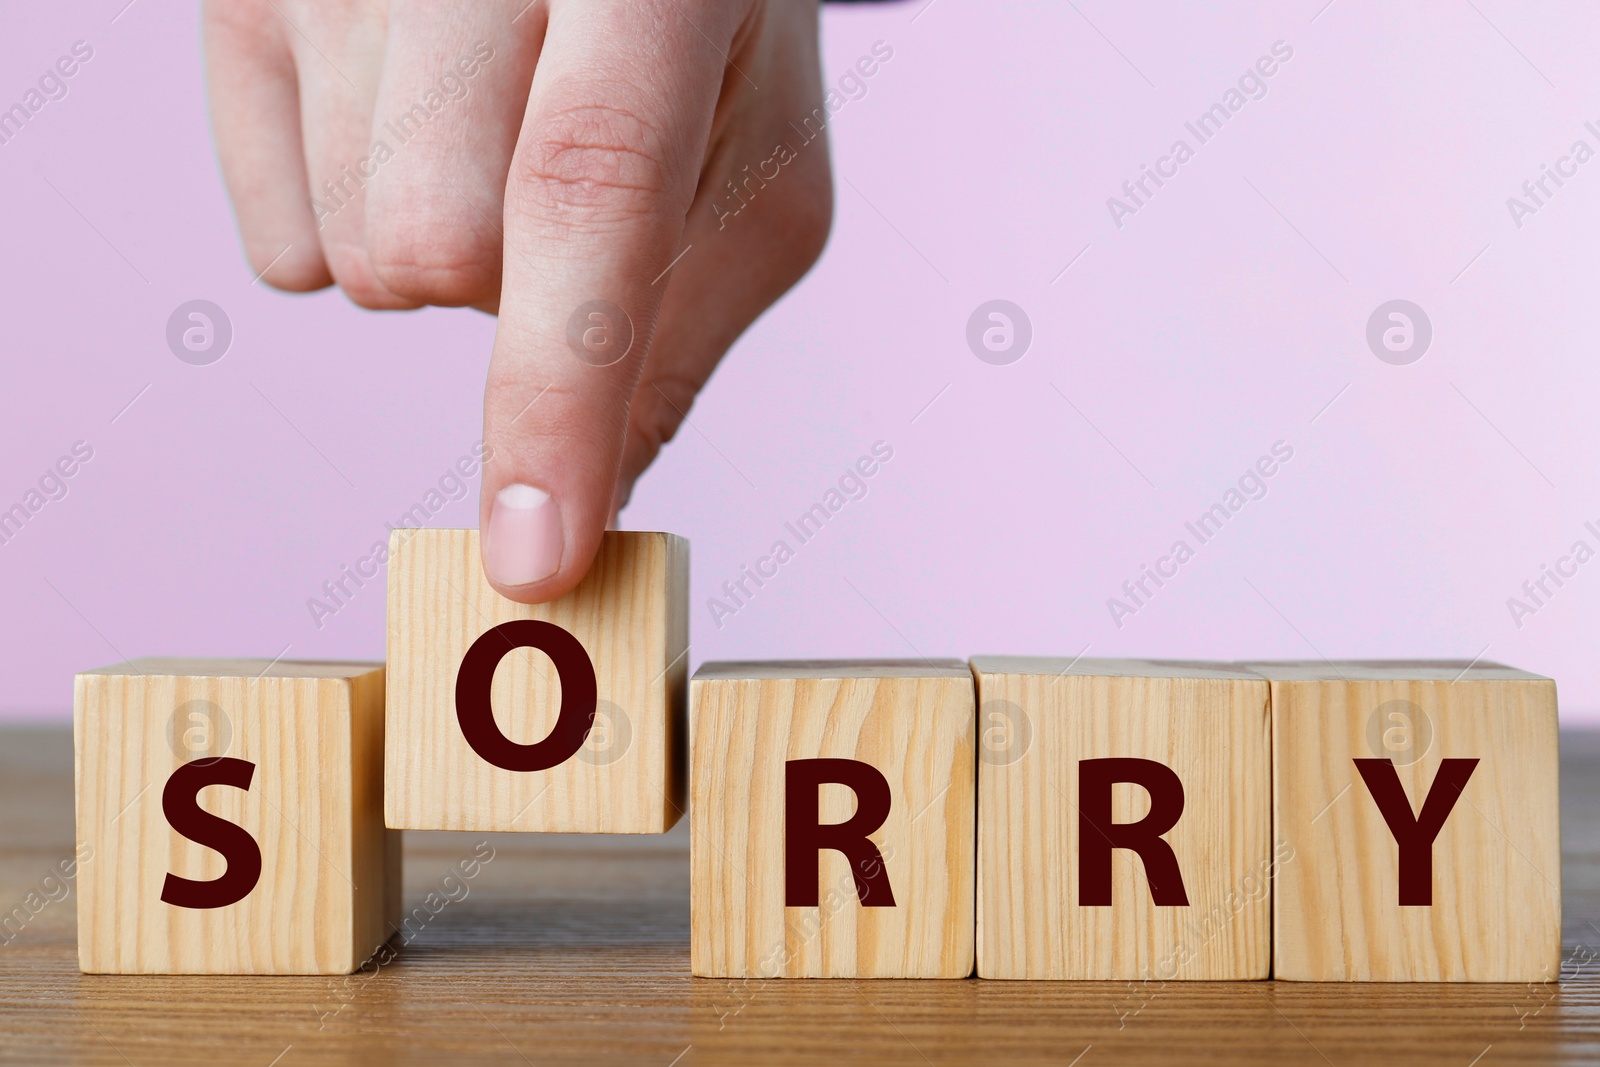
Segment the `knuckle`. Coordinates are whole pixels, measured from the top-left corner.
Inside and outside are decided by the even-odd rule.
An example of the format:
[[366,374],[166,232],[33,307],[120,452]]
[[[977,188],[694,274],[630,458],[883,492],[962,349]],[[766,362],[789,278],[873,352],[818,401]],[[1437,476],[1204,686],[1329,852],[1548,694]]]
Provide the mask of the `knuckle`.
[[657,458],[664,444],[648,433],[639,429],[637,425],[630,422],[624,452],[625,459],[620,483],[622,490],[616,503],[619,510],[629,502],[634,482]]
[[834,200],[831,179],[825,159],[815,157],[810,161],[791,163],[779,176],[763,175],[761,181],[746,176],[746,201],[731,207],[727,195],[717,192],[715,178],[702,191],[709,214],[701,220],[719,231],[726,230],[740,247],[752,251],[751,262],[758,265],[752,280],[757,288],[775,297],[801,278],[819,259],[829,239],[834,215]]
[[795,180],[776,190],[777,195],[770,207],[774,209],[757,216],[757,227],[766,230],[770,240],[789,251],[787,258],[794,272],[793,281],[811,267],[821,255],[830,234],[834,215],[834,201],[831,175],[823,160],[808,160],[794,176]]
[[204,0],[201,6],[202,27],[208,35],[220,32],[246,39],[258,37],[276,40],[277,36],[273,24],[274,15],[270,6],[265,0]]
[[653,456],[676,435],[694,402],[700,387],[688,378],[672,375],[660,375],[649,379],[642,383],[636,395],[637,399],[630,410],[629,435],[646,447],[647,454]]
[[287,292],[308,292],[325,288],[334,281],[319,250],[305,250],[292,246],[283,253],[252,247],[247,250],[247,259],[254,275],[271,288]]
[[636,114],[619,106],[596,104],[561,109],[539,120],[524,136],[513,173],[516,206],[522,210],[560,219],[567,215],[632,217],[647,211],[668,186],[664,132]]
[[399,310],[410,309],[416,306],[414,302],[399,298],[379,284],[364,284],[345,281],[340,283],[342,290],[350,301],[363,309],[372,310]]
[[684,422],[700,388],[700,383],[691,378],[672,374],[663,374],[643,380],[630,408],[625,442],[622,484],[625,489],[619,500],[619,507],[626,504],[631,492],[632,482],[652,464],[666,444],[673,439]]
[[325,255],[333,277],[348,299],[360,307],[371,310],[396,310],[416,307],[416,302],[399,296],[385,287],[379,278],[365,250],[343,245],[331,245],[325,249]]
[[794,198],[782,215],[780,224],[784,229],[785,243],[792,249],[798,270],[796,276],[804,273],[820,258],[831,232],[834,209],[831,188],[825,185],[816,190],[807,190]]
[[577,381],[532,373],[528,368],[494,359],[486,379],[486,392],[504,433],[526,441],[557,440],[574,446],[574,453],[599,454],[621,437],[625,392],[615,384],[605,381]]
[[378,282],[391,293],[430,304],[455,306],[478,302],[497,289],[501,267],[499,244],[468,227],[426,225],[404,230],[380,231],[369,237],[372,268]]

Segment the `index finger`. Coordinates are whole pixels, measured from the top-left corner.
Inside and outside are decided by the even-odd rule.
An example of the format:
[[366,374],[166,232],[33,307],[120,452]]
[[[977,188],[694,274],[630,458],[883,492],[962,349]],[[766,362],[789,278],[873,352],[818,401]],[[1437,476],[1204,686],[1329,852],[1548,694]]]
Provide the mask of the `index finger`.
[[609,516],[622,455],[629,407],[666,287],[655,284],[676,255],[696,188],[738,16],[730,5],[694,5],[697,23],[674,1],[554,3],[506,190],[504,274],[499,326],[485,394],[485,439],[496,459],[484,469],[481,517],[486,576],[503,595],[526,602],[549,600],[573,588],[588,569]]

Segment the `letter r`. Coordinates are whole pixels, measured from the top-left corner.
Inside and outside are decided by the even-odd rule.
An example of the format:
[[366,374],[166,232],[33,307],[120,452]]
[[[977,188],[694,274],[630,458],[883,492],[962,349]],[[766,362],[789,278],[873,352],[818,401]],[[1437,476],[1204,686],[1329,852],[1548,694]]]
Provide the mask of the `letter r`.
[[[1159,906],[1188,906],[1188,900],[1174,851],[1161,836],[1173,828],[1184,810],[1185,798],[1181,781],[1169,766],[1141,758],[1100,758],[1079,762],[1079,906],[1109,906],[1113,903],[1112,850],[1122,848],[1134,851],[1142,860],[1153,902]],[[1113,784],[1130,783],[1142,786],[1150,796],[1150,811],[1138,822],[1118,824],[1112,821]]]
[[[785,761],[785,907],[815,907],[819,905],[819,852],[823,849],[839,850],[849,860],[859,903],[865,907],[896,907],[896,903],[881,853],[868,836],[882,826],[890,813],[892,802],[889,784],[880,771],[861,761],[834,757]],[[821,825],[819,821],[819,786],[825,782],[846,785],[855,793],[858,805],[854,814],[844,823]]]

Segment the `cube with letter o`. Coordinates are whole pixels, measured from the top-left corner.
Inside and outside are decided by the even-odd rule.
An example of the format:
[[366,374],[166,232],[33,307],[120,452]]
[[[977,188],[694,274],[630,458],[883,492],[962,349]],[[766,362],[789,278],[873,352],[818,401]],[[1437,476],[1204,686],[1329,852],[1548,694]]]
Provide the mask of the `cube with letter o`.
[[389,564],[386,818],[391,828],[662,834],[679,819],[684,806],[688,640],[688,542],[674,534],[607,531],[588,574],[573,591],[547,604],[525,605],[500,596],[483,577],[477,530],[399,529],[391,537]]

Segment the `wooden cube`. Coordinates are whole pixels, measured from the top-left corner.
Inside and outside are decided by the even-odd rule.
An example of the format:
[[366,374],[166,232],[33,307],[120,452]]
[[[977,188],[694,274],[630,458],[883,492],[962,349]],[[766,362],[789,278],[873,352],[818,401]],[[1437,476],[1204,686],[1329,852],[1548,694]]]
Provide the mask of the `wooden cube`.
[[77,675],[75,687],[75,737],[79,962],[85,973],[339,974],[353,971],[390,937],[400,910],[400,836],[382,823],[383,664],[279,661],[143,659]]
[[693,974],[710,977],[966,978],[972,973],[974,946],[974,796],[973,683],[960,661],[885,661],[877,662],[707,663],[692,682],[694,806],[691,815],[691,934]]
[[1268,973],[1271,866],[1268,686],[1264,679],[1224,664],[989,656],[973,658],[978,704],[978,976],[985,979],[1265,979]]
[[1490,663],[1309,662],[1251,664],[1272,683],[1275,827],[1284,859],[1277,872],[1274,923],[1274,977],[1308,981],[1554,981],[1560,968],[1561,916],[1556,685],[1552,680]]
[[483,577],[477,530],[399,529],[390,537],[389,568],[386,818],[391,828],[489,831],[660,833],[670,829],[683,811],[688,647],[688,542],[666,533],[606,532],[589,573],[572,592],[553,602],[528,606],[501,597]]

